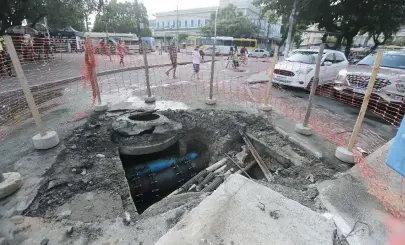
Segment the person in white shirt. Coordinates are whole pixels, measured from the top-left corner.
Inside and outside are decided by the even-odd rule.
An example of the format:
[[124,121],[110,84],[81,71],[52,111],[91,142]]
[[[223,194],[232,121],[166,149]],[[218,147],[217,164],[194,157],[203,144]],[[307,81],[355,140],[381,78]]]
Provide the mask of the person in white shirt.
[[194,72],[193,76],[196,75],[198,80],[200,79],[199,74],[201,60],[201,56],[199,50],[199,46],[195,46],[197,47],[192,51],[192,59]]

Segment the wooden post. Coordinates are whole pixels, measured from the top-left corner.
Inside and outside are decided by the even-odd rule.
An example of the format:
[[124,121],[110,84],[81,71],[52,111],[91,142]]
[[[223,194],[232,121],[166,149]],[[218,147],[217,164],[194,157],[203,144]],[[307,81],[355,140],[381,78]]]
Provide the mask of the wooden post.
[[272,82],[275,66],[278,59],[278,54],[279,46],[275,46],[275,49],[273,57],[272,64],[270,72],[268,85],[266,90],[266,94],[263,103],[266,107],[267,106],[269,102],[271,92]]
[[316,68],[313,82],[311,88],[310,95],[308,100],[308,104],[304,120],[303,125],[305,127],[307,127],[311,112],[312,105],[314,96],[315,96],[316,90],[317,87],[319,82],[319,78],[321,62],[325,45],[323,42],[320,46],[320,47],[317,58]]
[[88,57],[89,63],[91,64],[92,74],[91,81],[94,85],[95,90],[97,99],[99,105],[101,105],[101,95],[98,83],[98,81],[95,64],[96,60],[95,61],[94,51],[91,40],[87,35],[86,40],[86,50],[85,55],[89,56]]
[[348,148],[349,151],[353,151],[352,150],[357,139],[358,134],[365,116],[369,102],[375,83],[376,78],[379,70],[383,55],[383,51],[378,51],[375,63],[372,72],[363,101],[356,123],[354,127],[353,132],[349,141]]
[[4,38],[5,44],[8,52],[12,61],[18,79],[20,83],[25,96],[27,102],[33,116],[35,122],[39,130],[41,136],[45,136],[46,134],[45,126],[40,116],[40,114],[36,105],[32,94],[23,70],[13,43],[11,36],[6,35]]

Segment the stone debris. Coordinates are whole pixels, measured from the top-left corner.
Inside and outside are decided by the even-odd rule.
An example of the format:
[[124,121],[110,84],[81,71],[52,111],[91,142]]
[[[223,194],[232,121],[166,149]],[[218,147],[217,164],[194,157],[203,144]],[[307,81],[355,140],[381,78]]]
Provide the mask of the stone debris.
[[131,222],[131,218],[129,212],[125,211],[127,212],[124,212],[124,216],[123,220],[124,224],[128,226]]
[[74,174],[75,172],[76,174],[77,170],[76,168],[72,168],[71,170]]
[[47,245],[49,241],[49,239],[48,238],[44,238],[40,243],[40,245]]
[[65,210],[63,211],[57,215],[59,221],[60,220],[65,219],[69,217],[72,213],[72,211],[70,210]]
[[74,227],[72,226],[67,226],[66,228],[66,232],[68,235],[72,235],[73,231],[74,231]]
[[20,215],[16,215],[10,218],[10,219],[13,223],[17,225],[18,224],[20,224],[24,222],[25,218],[25,217]]
[[105,158],[105,155],[101,154],[97,154],[96,157],[101,158]]
[[87,171],[86,169],[83,169],[81,173],[81,175],[84,175],[82,176],[86,175]]
[[309,174],[306,178],[306,180],[311,181],[309,182],[314,183],[315,182],[313,174]]

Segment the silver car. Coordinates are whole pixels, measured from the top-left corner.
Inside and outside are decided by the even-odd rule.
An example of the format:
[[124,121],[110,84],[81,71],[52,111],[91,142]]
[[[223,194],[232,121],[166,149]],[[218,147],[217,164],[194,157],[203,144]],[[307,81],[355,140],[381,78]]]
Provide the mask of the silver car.
[[[381,64],[372,93],[372,98],[375,98],[383,104],[403,104],[405,100],[405,51],[385,51],[382,60]],[[340,70],[333,85],[334,96],[347,97],[358,99],[364,98],[364,95],[367,88],[376,58],[376,53],[372,53],[367,56],[354,65],[349,66],[347,69]]]

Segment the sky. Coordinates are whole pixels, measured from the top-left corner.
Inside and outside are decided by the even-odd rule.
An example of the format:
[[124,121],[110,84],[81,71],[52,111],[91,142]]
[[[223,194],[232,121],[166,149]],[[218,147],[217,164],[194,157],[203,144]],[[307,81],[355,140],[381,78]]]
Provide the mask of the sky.
[[[147,8],[150,19],[154,19],[153,13],[154,14],[157,12],[163,12],[167,11],[176,10],[176,5],[178,5],[179,9],[187,9],[192,8],[205,7],[218,6],[219,4],[219,0],[140,0],[145,6]],[[123,0],[121,0],[121,2],[126,2]],[[131,1],[135,1],[133,0],[128,0]]]

